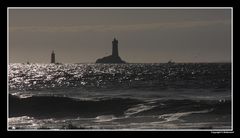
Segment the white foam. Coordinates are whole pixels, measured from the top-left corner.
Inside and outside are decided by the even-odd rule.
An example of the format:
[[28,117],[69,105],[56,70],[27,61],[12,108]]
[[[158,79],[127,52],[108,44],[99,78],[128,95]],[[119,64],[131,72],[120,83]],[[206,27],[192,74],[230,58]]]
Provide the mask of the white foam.
[[95,121],[93,122],[106,122],[111,121],[115,119],[116,119],[118,118],[113,115],[103,115],[101,116],[97,116]]
[[33,96],[34,95],[27,92],[23,93],[19,92],[14,92],[9,94],[12,94],[10,95],[16,96],[20,98],[28,98]]
[[33,128],[37,126],[37,124],[35,124],[34,119],[33,117],[26,116],[22,116],[20,117],[14,117],[8,118],[9,125],[13,128],[11,129],[14,129],[18,127],[24,126],[26,128],[31,127],[29,128]]
[[137,113],[144,111],[149,110],[155,107],[155,106],[146,105],[142,104],[138,104],[138,105],[133,106],[135,107],[130,108],[126,111],[125,112],[124,114],[127,116],[130,116]]
[[164,114],[159,116],[158,118],[163,119],[165,120],[163,121],[162,122],[162,123],[172,121],[178,120],[179,118],[185,116],[195,113],[207,113],[213,110],[214,109],[209,109],[211,110],[205,110],[197,111],[183,112],[174,113],[168,114]]

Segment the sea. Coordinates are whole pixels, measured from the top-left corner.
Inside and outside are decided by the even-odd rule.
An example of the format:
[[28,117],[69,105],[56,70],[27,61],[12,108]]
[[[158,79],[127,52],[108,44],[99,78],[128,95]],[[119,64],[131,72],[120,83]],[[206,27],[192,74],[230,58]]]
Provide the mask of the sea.
[[221,130],[231,129],[232,125],[231,97],[231,63],[176,63],[132,64],[34,64],[12,63],[8,65],[8,129],[11,130],[157,130],[212,130],[216,129]]

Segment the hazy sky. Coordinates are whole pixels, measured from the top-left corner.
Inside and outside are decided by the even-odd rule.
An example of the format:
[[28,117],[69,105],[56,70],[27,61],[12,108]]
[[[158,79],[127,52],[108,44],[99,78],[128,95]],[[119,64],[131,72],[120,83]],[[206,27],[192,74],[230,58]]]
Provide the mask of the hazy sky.
[[115,36],[119,41],[119,54],[123,60],[132,63],[147,63],[166,62],[171,59],[177,62],[230,62],[231,58],[231,9],[214,9],[210,10],[202,9],[198,10],[194,9],[182,9],[174,10],[170,9],[166,10],[161,9],[149,10],[144,9],[132,10],[123,10],[103,9],[99,10],[87,9],[27,9],[9,9],[9,26],[10,34],[9,41],[10,63],[22,62],[49,63],[51,51],[54,50],[56,54],[56,62],[71,63],[94,62],[98,59],[111,54],[112,41]]

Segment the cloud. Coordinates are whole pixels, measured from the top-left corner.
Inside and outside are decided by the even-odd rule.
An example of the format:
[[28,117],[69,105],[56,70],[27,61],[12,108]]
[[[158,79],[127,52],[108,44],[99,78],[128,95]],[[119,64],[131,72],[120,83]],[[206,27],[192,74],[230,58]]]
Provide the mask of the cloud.
[[184,28],[199,27],[210,26],[219,24],[224,25],[230,24],[230,21],[224,20],[213,20],[211,21],[191,21],[171,22],[151,23],[141,24],[137,24],[117,25],[89,25],[69,26],[13,26],[9,28],[11,33],[12,32],[37,32],[56,33],[62,33],[69,32],[67,33],[82,32],[103,32],[118,31],[116,32],[125,31],[140,31],[156,29],[171,29]]

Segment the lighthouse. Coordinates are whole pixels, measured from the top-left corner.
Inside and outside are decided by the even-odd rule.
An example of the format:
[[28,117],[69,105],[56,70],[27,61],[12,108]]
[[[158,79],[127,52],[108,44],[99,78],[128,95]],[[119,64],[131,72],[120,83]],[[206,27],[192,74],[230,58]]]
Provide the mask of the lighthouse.
[[100,58],[96,60],[96,63],[111,63],[116,64],[125,63],[127,62],[123,61],[119,55],[118,50],[118,41],[115,37],[112,42],[112,55],[107,56],[102,58]]
[[51,63],[55,63],[55,55],[54,51],[52,51],[51,56]]
[[120,56],[118,54],[118,39],[117,41],[115,37],[114,40],[112,42],[112,56],[116,57]]

